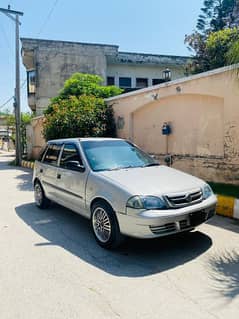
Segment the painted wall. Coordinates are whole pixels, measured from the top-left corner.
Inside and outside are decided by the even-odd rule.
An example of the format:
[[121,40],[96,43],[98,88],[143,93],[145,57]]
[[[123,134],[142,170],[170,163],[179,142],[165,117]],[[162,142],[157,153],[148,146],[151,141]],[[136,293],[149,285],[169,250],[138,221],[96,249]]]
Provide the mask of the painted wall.
[[[108,105],[113,105],[117,126],[118,136],[131,140],[148,152],[157,155],[162,162],[167,151],[174,156],[174,167],[211,181],[232,183],[239,184],[239,80],[236,72],[228,67],[175,81],[115,97],[107,100]],[[167,138],[162,134],[161,130],[164,122],[169,122],[172,128],[172,134]]]
[[38,158],[40,153],[46,142],[42,134],[44,117],[42,116],[38,116],[40,117],[33,118],[30,125],[28,125],[26,129],[27,141],[27,153],[28,159],[36,159]]
[[[155,154],[163,164],[167,152],[173,155],[174,160],[173,167],[177,168],[209,181],[239,184],[239,80],[235,71],[228,68],[223,68],[188,78],[174,81],[112,98],[107,100],[108,105],[113,105],[117,127],[118,136],[132,140],[146,151]],[[32,121],[32,137],[28,140],[32,140],[32,153],[28,156],[36,158],[45,142],[41,134],[43,117],[38,117]],[[170,122],[172,129],[172,134],[167,138],[161,134],[161,129],[164,122]]]

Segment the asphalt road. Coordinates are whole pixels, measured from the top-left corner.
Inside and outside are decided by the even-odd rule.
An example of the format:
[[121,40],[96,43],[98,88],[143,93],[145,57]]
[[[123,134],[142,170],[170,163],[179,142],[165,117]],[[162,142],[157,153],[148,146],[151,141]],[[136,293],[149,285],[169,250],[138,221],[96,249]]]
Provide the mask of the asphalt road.
[[131,239],[117,251],[107,251],[101,248],[95,243],[88,221],[66,209],[56,205],[43,212],[34,206],[30,170],[12,167],[6,164],[12,158],[0,152],[0,319],[35,319],[124,318],[201,319],[214,318],[233,319],[239,318],[239,221],[232,220],[217,216],[208,224],[204,224],[191,234],[147,241]]

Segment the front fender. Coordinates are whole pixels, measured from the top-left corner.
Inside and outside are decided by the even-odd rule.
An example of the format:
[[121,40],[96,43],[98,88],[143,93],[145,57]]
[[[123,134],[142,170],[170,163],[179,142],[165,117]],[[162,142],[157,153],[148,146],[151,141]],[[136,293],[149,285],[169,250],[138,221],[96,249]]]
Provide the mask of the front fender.
[[90,211],[91,204],[96,198],[103,199],[108,202],[116,213],[126,214],[126,205],[128,198],[132,196],[129,192],[106,177],[98,175],[95,173],[91,173],[88,178],[86,188],[86,208]]

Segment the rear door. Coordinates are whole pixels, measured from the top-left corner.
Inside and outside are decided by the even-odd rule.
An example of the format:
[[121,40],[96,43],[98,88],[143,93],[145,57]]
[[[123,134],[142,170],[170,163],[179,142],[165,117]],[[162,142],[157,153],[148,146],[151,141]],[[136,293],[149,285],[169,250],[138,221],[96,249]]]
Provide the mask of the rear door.
[[56,188],[55,188],[57,177],[57,168],[59,156],[62,145],[60,144],[49,144],[49,145],[42,159],[42,160],[41,164],[39,168],[38,175],[41,181],[42,185],[47,197],[52,200],[57,202],[56,193]]
[[[79,150],[76,144],[71,143],[64,144],[59,163],[59,167],[57,173],[57,179],[56,183],[57,191],[57,197],[59,198],[63,205],[85,216],[85,190],[89,169],[84,164]],[[73,167],[69,167],[70,162],[79,162],[81,169],[78,169]]]

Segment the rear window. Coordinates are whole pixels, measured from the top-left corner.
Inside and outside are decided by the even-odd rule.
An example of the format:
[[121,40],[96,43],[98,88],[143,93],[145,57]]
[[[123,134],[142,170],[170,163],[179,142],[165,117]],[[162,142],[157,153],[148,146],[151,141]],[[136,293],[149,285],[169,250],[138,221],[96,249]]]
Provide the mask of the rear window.
[[59,154],[61,149],[61,145],[55,144],[50,144],[48,147],[48,148],[44,157],[43,162],[49,164],[53,165],[57,165],[57,162]]
[[38,158],[38,161],[42,161],[43,158],[45,154],[48,147],[48,145],[47,145],[45,146],[41,149],[41,150],[40,154]]

